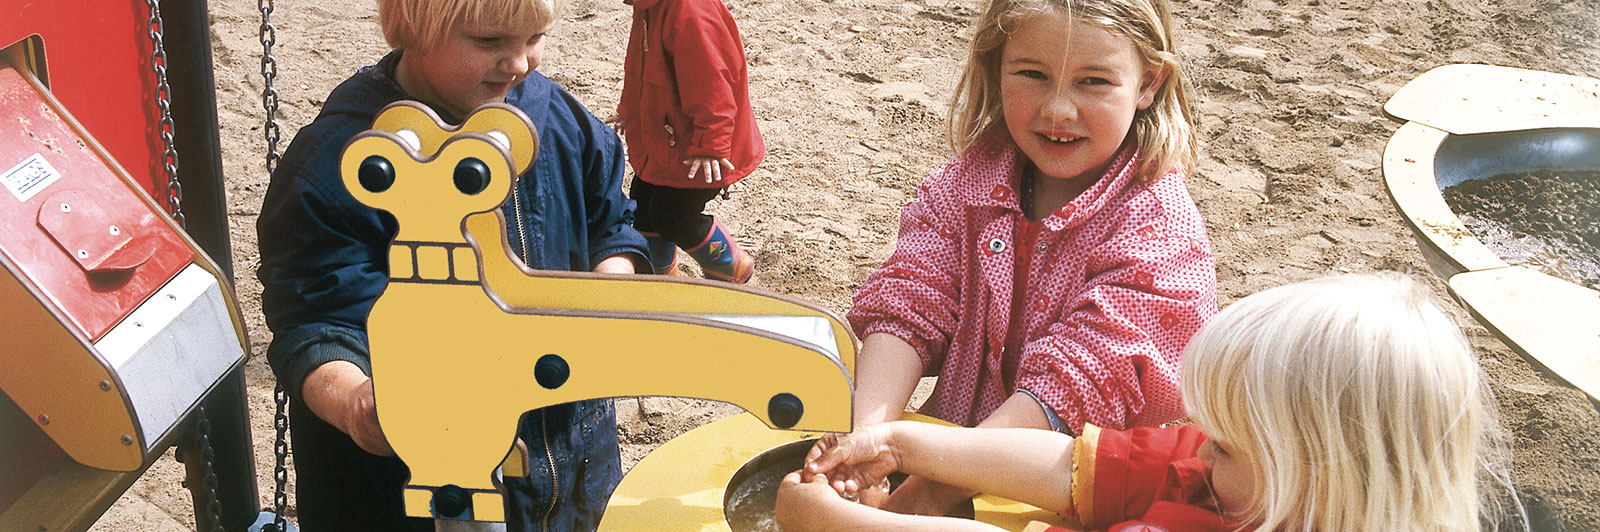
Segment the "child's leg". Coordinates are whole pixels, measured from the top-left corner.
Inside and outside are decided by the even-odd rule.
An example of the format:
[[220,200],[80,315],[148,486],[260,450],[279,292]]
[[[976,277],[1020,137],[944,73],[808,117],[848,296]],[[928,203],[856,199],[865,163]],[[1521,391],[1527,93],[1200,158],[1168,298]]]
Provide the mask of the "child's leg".
[[[706,203],[719,193],[719,189],[682,189],[645,184],[648,190],[645,194],[649,200],[650,226],[660,236],[682,248],[702,267],[707,277],[737,283],[745,283],[753,272],[753,259],[743,251],[734,237],[711,216],[703,213]],[[641,202],[638,211],[644,211],[648,208]]]
[[747,282],[753,274],[754,261],[742,248],[734,236],[721,224],[713,218],[711,226],[695,246],[684,249],[688,254],[700,264],[707,277],[739,284]]
[[657,226],[656,215],[661,207],[655,205],[654,197],[657,187],[635,177],[629,193],[632,200],[636,201],[634,226],[646,239],[648,253],[653,272],[659,275],[680,275],[676,264],[677,246],[672,242],[661,235]]

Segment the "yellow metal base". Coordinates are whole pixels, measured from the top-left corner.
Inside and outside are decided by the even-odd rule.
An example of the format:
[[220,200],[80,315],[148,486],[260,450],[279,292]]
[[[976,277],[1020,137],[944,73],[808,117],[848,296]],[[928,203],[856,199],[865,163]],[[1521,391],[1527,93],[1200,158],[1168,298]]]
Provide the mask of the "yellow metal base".
[[[819,437],[821,433],[774,430],[750,414],[740,414],[702,426],[664,444],[642,460],[631,469],[614,492],[599,528],[600,532],[652,532],[662,530],[716,532],[731,532],[724,510],[725,494],[738,469],[762,453],[785,444]],[[1060,516],[1033,506],[983,494],[973,500],[976,520],[1014,531],[1022,531],[1031,521],[1061,525]],[[944,424],[938,419],[908,413],[906,419]]]

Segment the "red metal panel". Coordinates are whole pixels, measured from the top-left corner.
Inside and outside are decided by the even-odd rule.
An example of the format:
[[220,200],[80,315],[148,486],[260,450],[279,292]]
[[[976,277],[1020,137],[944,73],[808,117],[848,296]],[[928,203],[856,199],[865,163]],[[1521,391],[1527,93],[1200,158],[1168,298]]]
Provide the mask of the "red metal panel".
[[144,0],[0,0],[0,48],[36,34],[42,37],[48,67],[50,91],[140,184],[154,197],[165,199],[153,184],[159,182],[164,192],[166,179],[161,168],[162,145],[158,134],[159,112],[155,106],[155,77],[151,69],[151,43],[148,33],[148,7]]
[[117,175],[89,141],[75,132],[68,117],[59,115],[42,95],[14,69],[0,66],[0,251],[37,285],[49,302],[68,316],[76,327],[94,341],[195,258],[193,252],[167,221]]

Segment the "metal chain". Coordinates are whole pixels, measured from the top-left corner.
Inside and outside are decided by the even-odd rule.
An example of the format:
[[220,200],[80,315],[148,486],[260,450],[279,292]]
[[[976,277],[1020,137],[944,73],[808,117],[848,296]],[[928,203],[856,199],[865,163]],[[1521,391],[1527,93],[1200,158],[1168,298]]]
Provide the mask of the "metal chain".
[[[167,74],[168,59],[164,47],[164,23],[160,11],[159,0],[146,0],[149,11],[148,34],[152,42],[151,66],[156,76],[156,102],[161,115],[159,129],[164,148],[162,157],[163,169],[167,177],[167,189],[165,195],[172,218],[181,227],[186,227],[186,218],[182,210],[182,185],[178,178],[178,159],[174,140],[175,125],[171,111],[171,91]],[[210,422],[203,406],[198,406],[196,410],[197,419],[196,438],[200,451],[204,476],[203,485],[206,501],[206,511],[213,526],[213,532],[223,532],[220,503],[217,492],[219,480],[214,471],[215,451],[209,440]]]
[[151,62],[157,81],[156,92],[157,102],[161,115],[159,126],[160,135],[164,145],[163,166],[168,179],[166,197],[172,218],[181,226],[185,226],[186,220],[182,208],[182,186],[178,179],[178,159],[174,143],[174,132],[175,128],[171,113],[170,101],[171,91],[168,83],[167,70],[168,62],[164,47],[164,29],[158,0],[146,0],[150,11],[149,22],[149,36],[153,43]]
[[262,22],[260,29],[260,38],[263,48],[261,71],[265,84],[262,96],[263,105],[266,113],[266,120],[264,133],[267,144],[267,168],[269,175],[275,172],[280,156],[277,147],[281,137],[279,125],[276,120],[279,104],[279,96],[274,86],[274,82],[278,72],[277,63],[272,53],[272,47],[276,40],[276,31],[270,20],[274,0],[259,0]]
[[[264,134],[267,146],[266,155],[266,167],[269,178],[275,171],[280,159],[278,144],[281,138],[280,129],[276,119],[280,99],[274,85],[277,74],[277,64],[271,49],[276,40],[276,31],[271,22],[271,14],[274,8],[273,0],[257,0],[261,14],[260,39],[263,49],[261,65],[261,71],[264,82],[262,101],[265,112]],[[275,403],[274,482],[273,508],[274,514],[273,526],[274,532],[286,532],[288,528],[286,518],[287,497],[288,419],[287,411],[289,398],[285,389],[280,381],[275,387],[274,396]]]
[[273,524],[275,532],[287,532],[285,512],[287,505],[287,474],[288,442],[287,438],[288,424],[288,417],[286,413],[288,402],[288,397],[286,391],[281,385],[275,386],[275,395],[276,413],[274,423],[276,434],[274,453],[275,462],[274,475],[275,488],[273,502],[274,519]]
[[218,478],[214,471],[215,452],[209,440],[210,422],[203,405],[196,408],[198,418],[197,429],[197,440],[202,460],[204,479],[203,484],[207,497],[207,504],[205,510],[209,515],[213,526],[213,532],[223,532],[220,501],[217,496]]

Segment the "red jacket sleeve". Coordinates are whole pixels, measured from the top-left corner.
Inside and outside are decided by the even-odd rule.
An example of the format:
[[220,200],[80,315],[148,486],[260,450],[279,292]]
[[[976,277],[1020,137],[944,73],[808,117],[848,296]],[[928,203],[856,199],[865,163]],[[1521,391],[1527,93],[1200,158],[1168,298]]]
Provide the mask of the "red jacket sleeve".
[[[1072,507],[1085,529],[1100,530],[1133,520],[1140,520],[1150,516],[1152,509],[1173,510],[1160,503],[1173,503],[1184,505],[1209,493],[1209,470],[1195,457],[1206,436],[1195,426],[1144,427],[1127,431],[1103,430],[1089,424],[1075,444],[1073,455]],[[1189,515],[1179,510],[1176,515]]]
[[688,0],[677,2],[668,8],[663,36],[670,52],[683,112],[690,118],[693,130],[686,135],[690,145],[686,152],[688,156],[730,158],[738,110],[735,95],[735,84],[744,82],[744,56],[735,21],[718,0]]

